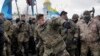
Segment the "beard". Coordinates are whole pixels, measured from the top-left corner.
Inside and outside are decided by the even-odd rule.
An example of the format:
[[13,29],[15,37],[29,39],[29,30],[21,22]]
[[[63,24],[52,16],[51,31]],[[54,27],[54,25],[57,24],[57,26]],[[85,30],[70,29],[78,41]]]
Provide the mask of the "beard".
[[73,20],[74,23],[77,23],[78,20]]

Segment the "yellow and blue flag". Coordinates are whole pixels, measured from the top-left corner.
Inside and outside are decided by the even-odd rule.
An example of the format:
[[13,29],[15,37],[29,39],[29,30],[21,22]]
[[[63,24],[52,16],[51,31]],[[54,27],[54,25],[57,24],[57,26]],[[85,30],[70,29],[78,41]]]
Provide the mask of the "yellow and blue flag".
[[48,8],[48,14],[55,15],[59,15],[59,13],[56,9],[49,7]]

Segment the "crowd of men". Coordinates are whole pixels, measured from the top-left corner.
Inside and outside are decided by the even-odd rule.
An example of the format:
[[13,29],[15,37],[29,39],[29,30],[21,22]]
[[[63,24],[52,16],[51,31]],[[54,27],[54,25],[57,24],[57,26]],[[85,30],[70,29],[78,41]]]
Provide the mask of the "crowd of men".
[[91,13],[92,11],[85,10],[87,11],[84,11],[82,16],[77,15],[79,14],[74,14],[71,19],[68,18],[67,13],[66,11],[62,11],[59,17],[54,17],[48,20],[46,20],[43,14],[40,14],[36,15],[36,18],[30,18],[28,19],[30,20],[26,21],[26,17],[25,15],[21,15],[21,18],[17,18],[15,22],[4,19],[4,16],[1,12],[0,15],[0,56],[12,56],[10,55],[19,56],[31,56],[28,54],[39,56],[100,56],[100,15],[96,16],[91,15]]

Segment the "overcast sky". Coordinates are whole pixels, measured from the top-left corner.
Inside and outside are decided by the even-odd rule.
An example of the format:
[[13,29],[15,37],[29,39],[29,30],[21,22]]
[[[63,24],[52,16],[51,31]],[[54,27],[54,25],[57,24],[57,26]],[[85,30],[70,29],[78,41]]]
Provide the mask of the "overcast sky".
[[[70,17],[75,13],[80,14],[78,15],[83,14],[81,13],[85,10],[91,10],[93,6],[96,10],[95,16],[96,15],[98,15],[99,14],[100,16],[100,0],[50,0],[52,4],[52,7],[55,8],[60,12],[63,10],[67,11],[68,13],[69,18]],[[27,9],[26,10],[27,7],[26,0],[18,0],[18,3],[17,1],[19,9],[21,13],[22,14],[26,13]],[[45,0],[37,0],[38,12],[39,13],[43,13],[43,4]],[[18,11],[16,9],[15,1],[13,0],[12,4],[13,6],[13,13]],[[31,9],[28,11],[31,12]],[[1,1],[0,4],[2,3]],[[2,1],[4,0],[0,0]],[[1,8],[1,4],[0,6]]]

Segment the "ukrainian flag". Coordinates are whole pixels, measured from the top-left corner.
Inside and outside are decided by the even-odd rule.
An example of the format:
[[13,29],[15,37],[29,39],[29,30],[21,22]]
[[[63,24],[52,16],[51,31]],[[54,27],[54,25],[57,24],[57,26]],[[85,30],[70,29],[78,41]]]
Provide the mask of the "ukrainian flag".
[[12,2],[11,1],[13,0],[0,0],[0,4],[1,2],[0,7],[0,12],[3,13],[5,18],[8,19],[12,19],[12,4],[11,6]]
[[59,12],[57,10],[50,7],[48,7],[48,14],[55,15],[59,15]]

